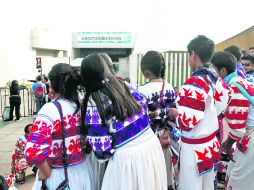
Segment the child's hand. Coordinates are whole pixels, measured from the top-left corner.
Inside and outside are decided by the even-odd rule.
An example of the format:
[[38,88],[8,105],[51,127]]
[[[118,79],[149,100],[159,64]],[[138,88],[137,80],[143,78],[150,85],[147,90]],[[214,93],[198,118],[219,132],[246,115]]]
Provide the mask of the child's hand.
[[39,180],[45,180],[50,176],[47,177],[43,172],[39,170],[38,172],[38,176]]
[[177,117],[178,113],[177,109],[175,108],[170,108],[169,111],[168,116],[170,120],[173,120]]
[[169,139],[169,135],[167,130],[164,131],[164,132],[159,138],[162,148],[167,148],[170,143]]
[[39,168],[38,175],[39,180],[44,180],[48,178],[51,174],[51,167],[49,166],[47,161],[44,162],[44,163],[37,167]]

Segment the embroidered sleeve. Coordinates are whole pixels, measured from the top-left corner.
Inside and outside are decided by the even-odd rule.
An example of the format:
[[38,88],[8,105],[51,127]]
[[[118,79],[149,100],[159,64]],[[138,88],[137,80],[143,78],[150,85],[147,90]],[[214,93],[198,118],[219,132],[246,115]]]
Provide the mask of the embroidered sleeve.
[[182,131],[191,131],[199,122],[201,120],[204,118],[204,112],[206,107],[205,103],[208,95],[209,89],[210,88],[204,80],[197,76],[196,76],[189,78],[181,88],[179,92],[179,96],[177,97],[178,111],[178,117],[176,118],[178,125]]
[[97,111],[98,110],[94,110],[87,108],[86,120],[86,124],[88,128],[88,134],[87,139],[93,150],[95,154],[99,161],[107,161],[113,154],[114,150],[112,147],[112,138],[109,133],[108,128],[103,126],[100,119],[99,114]]
[[25,153],[28,162],[31,164],[39,165],[43,163],[47,159],[51,152],[50,147],[52,143],[52,139],[51,136],[53,127],[53,123],[50,119],[43,115],[38,115],[32,126],[30,135],[29,136],[27,140],[27,143]]
[[234,91],[231,102],[230,102],[228,107],[225,113],[225,119],[227,122],[230,129],[229,134],[229,136],[233,139],[237,141],[241,139],[244,135],[246,131],[246,121],[248,117],[248,111],[250,103],[241,93],[237,87],[232,86],[232,88]]
[[218,116],[226,110],[231,100],[233,93],[233,92],[232,88],[227,85],[220,77],[216,83],[213,94],[215,103],[215,105],[217,113]]
[[132,86],[130,85],[129,87],[132,95],[140,105],[142,108],[146,113],[148,112],[148,108],[146,103],[146,99],[145,99],[144,95],[143,95],[136,89]]

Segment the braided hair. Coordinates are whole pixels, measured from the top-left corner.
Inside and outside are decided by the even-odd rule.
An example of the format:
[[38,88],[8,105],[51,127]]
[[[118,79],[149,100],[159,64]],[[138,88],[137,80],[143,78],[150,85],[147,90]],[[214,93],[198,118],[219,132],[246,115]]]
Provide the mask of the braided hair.
[[82,81],[81,78],[80,72],[80,68],[76,67],[73,67],[68,64],[64,63],[59,63],[55,65],[54,65],[48,75],[51,83],[52,88],[55,92],[60,94],[60,96],[68,100],[75,102],[77,106],[75,113],[79,110],[81,106],[80,105],[78,93],[78,87]]
[[161,53],[160,53],[156,51],[148,51],[143,57],[141,61],[141,68],[143,73],[148,71],[148,72],[152,73],[155,77],[164,79],[165,75],[166,66],[164,58]]

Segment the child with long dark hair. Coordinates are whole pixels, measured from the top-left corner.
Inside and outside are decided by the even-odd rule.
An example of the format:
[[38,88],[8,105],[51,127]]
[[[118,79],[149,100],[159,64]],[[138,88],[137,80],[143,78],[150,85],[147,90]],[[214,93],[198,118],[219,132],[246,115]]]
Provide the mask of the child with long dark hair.
[[155,190],[167,190],[166,177],[166,170],[162,150],[159,141],[150,128],[148,116],[145,114],[143,98],[136,90],[128,86],[122,80],[118,80],[101,54],[93,54],[84,58],[81,65],[81,73],[83,80],[83,86],[85,87],[86,93],[82,108],[82,125],[86,130],[87,138],[95,154],[99,161],[104,161],[109,160],[105,173],[101,189],[104,190]]
[[[69,64],[60,63],[52,67],[49,73],[49,78],[54,97],[54,101],[43,106],[39,112],[33,124],[26,148],[26,155],[28,162],[37,165],[39,169],[33,188],[34,190],[41,189],[41,187],[54,190],[59,188],[63,182],[69,186],[69,189],[75,189],[90,190],[94,189],[93,169],[90,163],[86,158],[86,154],[83,148],[83,141],[80,132],[81,119],[80,106],[78,94],[78,87],[81,81],[80,74],[80,70],[77,68],[72,68]],[[39,181],[43,179],[43,183]]]
[[148,109],[152,128],[156,134],[158,134],[161,145],[162,146],[166,162],[167,174],[167,180],[169,189],[175,189],[174,181],[173,176],[172,157],[172,153],[169,146],[170,142],[169,133],[172,128],[175,124],[170,120],[169,115],[170,108],[175,107],[174,103],[176,98],[176,96],[173,87],[169,83],[164,80],[166,65],[163,56],[159,52],[155,51],[148,51],[143,57],[141,61],[141,66],[142,72],[145,77],[149,82],[139,87],[138,91],[146,98],[146,102]]

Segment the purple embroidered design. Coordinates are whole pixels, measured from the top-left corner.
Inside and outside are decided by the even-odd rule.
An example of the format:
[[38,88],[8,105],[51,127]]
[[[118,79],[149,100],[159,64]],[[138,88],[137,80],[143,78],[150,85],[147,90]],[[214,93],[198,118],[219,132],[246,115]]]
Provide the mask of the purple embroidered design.
[[87,139],[89,143],[91,146],[92,148],[94,144],[91,137],[87,137]]
[[127,142],[129,142],[127,141],[143,131],[145,131],[149,125],[149,121],[147,116],[144,113],[144,115],[138,118],[135,122],[131,123],[127,126],[126,126],[120,130],[119,130],[113,134],[112,133],[113,140],[114,138],[113,142],[115,142],[115,147],[118,147]]
[[[112,104],[107,98],[104,98],[105,104],[107,108],[106,110],[106,114],[108,121],[109,125],[115,130],[109,132],[109,128],[102,125],[98,111],[94,109],[93,113],[88,112],[86,116],[87,117],[86,122],[88,129],[88,136],[87,138],[90,145],[92,145],[95,154],[98,159],[108,159],[114,153],[113,149],[121,146],[135,138],[139,136],[143,132],[150,127],[149,122],[148,116],[144,112],[142,108],[136,115],[126,119],[125,122],[121,122],[115,119],[111,119],[115,116]],[[143,100],[143,96],[137,91],[133,89],[132,94],[140,104],[142,107],[146,107],[146,103]],[[89,124],[88,121],[92,121]]]
[[119,129],[123,128],[123,123],[120,122],[115,119],[112,119],[112,128],[118,131]]
[[97,110],[94,110],[92,117],[92,123],[95,124],[99,124],[99,118],[100,118],[98,113]]
[[94,145],[96,149],[96,151],[102,150],[102,143],[100,138],[95,138],[95,142]]
[[85,121],[87,122],[85,123],[91,123],[91,119],[92,119],[90,112],[90,109],[87,109]]
[[108,149],[106,148],[110,147],[111,143],[109,139],[110,138],[105,138],[104,147],[104,149]]
[[242,66],[242,64],[238,63],[236,69],[238,77],[239,76],[244,79],[246,79],[246,74]]

